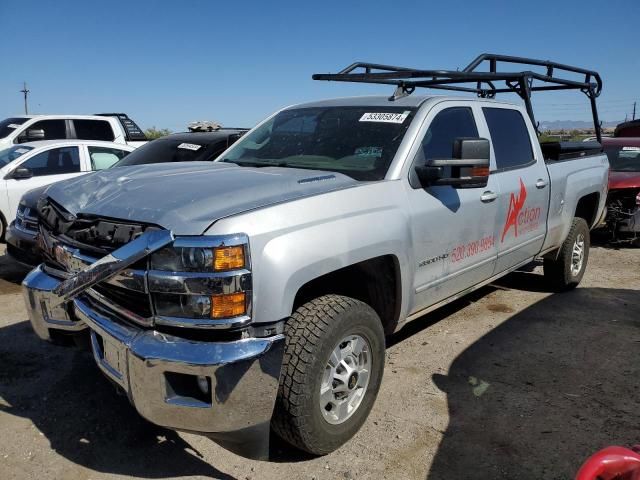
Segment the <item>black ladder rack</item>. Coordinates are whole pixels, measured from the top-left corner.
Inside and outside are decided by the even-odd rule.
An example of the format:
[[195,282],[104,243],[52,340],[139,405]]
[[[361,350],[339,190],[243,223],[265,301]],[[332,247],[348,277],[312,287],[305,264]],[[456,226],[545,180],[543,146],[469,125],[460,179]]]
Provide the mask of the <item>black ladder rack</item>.
[[[483,98],[494,98],[497,93],[517,93],[522,99],[533,125],[537,127],[531,101],[531,93],[539,91],[579,90],[589,97],[597,140],[601,142],[601,131],[595,99],[600,95],[602,88],[602,80],[597,72],[564,64],[528,58],[485,53],[480,55],[462,70],[427,70],[360,62],[353,63],[336,74],[313,74],[312,79],[319,80],[366,83],[396,85],[395,93],[388,99],[392,101],[410,94],[418,87],[474,93]],[[498,63],[504,63],[547,68],[544,74],[528,70],[511,72],[498,70]],[[583,78],[578,80],[559,77],[566,73]],[[488,71],[479,70],[488,64]],[[499,82],[504,82],[504,86],[495,86]]]

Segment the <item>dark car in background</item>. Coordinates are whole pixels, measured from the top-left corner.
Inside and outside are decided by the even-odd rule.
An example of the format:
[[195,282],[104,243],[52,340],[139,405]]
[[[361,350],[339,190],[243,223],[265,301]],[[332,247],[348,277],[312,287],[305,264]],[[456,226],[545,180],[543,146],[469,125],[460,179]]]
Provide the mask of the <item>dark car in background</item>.
[[606,224],[615,239],[629,239],[640,246],[640,137],[616,137],[612,138],[602,138],[603,148],[608,157],[610,165],[609,184],[609,191],[607,199],[607,209]]
[[248,131],[248,129],[223,128],[210,132],[200,132],[178,133],[159,138],[139,148],[117,163],[114,167],[138,165],[157,163],[194,161],[213,161],[224,151]]
[[[248,129],[234,128],[223,128],[210,132],[196,132],[172,134],[152,141],[136,149],[110,168],[170,162],[205,161],[213,161],[230,146],[249,130]],[[10,256],[19,262],[29,266],[36,266],[41,259],[36,240],[38,229],[37,202],[40,197],[47,187],[30,190],[21,199],[15,221],[10,224],[6,235],[7,251]]]

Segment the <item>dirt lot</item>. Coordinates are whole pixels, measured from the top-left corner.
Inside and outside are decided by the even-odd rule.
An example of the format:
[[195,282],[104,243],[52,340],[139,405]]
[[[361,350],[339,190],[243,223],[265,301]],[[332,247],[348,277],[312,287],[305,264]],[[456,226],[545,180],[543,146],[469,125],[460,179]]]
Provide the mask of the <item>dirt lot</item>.
[[359,435],[337,452],[322,458],[307,458],[274,439],[271,462],[255,462],[238,457],[203,437],[164,430],[145,422],[99,373],[90,355],[80,350],[51,346],[36,339],[28,324],[18,285],[26,272],[3,255],[0,260],[0,478],[102,479],[107,478],[319,478],[459,479],[468,478],[570,479],[584,458],[604,445],[640,443],[640,362],[640,249],[615,249],[593,248],[588,272],[579,290],[554,296],[546,291],[538,268],[533,273],[517,273],[445,309],[417,320],[388,340],[385,376],[375,408]]

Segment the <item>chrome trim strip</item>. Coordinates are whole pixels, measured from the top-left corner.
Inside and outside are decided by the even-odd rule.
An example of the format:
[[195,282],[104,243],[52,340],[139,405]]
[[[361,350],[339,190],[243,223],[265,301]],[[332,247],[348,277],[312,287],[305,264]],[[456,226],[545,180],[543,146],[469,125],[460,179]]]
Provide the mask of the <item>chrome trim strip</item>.
[[153,325],[153,318],[147,318],[140,316],[133,312],[119,305],[114,303],[104,296],[91,288],[89,288],[84,292],[95,301],[116,313],[124,317],[125,319],[143,326],[149,327]]
[[248,238],[246,234],[234,234],[230,235],[210,235],[188,236],[180,236],[175,238],[173,245],[175,247],[208,247],[213,248],[227,246],[235,246],[248,244]]
[[187,272],[172,272],[156,270],[150,270],[148,273],[148,286],[149,292],[156,293],[160,293],[209,295],[234,293],[252,290],[252,276],[250,271],[243,269],[243,270],[219,272],[215,273]]
[[252,320],[250,316],[245,315],[226,319],[200,319],[163,316],[159,315],[155,317],[155,324],[158,325],[185,328],[208,329],[228,329],[239,328],[250,324]]
[[85,290],[98,283],[107,279],[150,254],[171,243],[174,239],[173,233],[165,230],[147,232],[95,262],[88,267],[64,281],[53,290],[56,302],[61,303],[72,299]]

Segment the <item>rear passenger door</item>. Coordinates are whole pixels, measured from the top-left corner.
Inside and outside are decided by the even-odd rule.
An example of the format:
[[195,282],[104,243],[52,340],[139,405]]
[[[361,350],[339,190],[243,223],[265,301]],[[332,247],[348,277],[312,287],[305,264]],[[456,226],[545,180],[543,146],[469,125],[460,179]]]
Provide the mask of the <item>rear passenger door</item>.
[[542,158],[536,158],[536,150],[532,146],[537,139],[531,135],[522,113],[519,109],[508,106],[484,106],[482,110],[492,141],[492,154],[497,168],[490,174],[498,179],[501,193],[498,202],[498,215],[499,229],[497,238],[498,252],[495,273],[504,271],[530,259],[539,253],[542,247],[546,233],[546,222],[548,209],[549,181],[547,169]]

